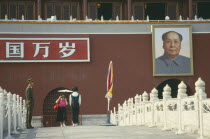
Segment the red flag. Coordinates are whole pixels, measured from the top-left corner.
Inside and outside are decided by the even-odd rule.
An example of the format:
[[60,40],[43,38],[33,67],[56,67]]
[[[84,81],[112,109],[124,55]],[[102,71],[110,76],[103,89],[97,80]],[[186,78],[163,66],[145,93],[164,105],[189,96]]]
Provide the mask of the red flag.
[[112,98],[113,83],[113,65],[112,60],[109,65],[107,79],[107,93],[105,97],[108,98]]

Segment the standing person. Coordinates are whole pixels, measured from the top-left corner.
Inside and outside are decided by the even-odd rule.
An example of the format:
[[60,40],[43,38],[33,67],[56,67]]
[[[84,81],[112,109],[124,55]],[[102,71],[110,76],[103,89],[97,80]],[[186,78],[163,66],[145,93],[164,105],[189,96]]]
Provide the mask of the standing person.
[[33,127],[32,127],[31,123],[32,119],[32,115],[34,106],[34,93],[33,88],[34,82],[32,78],[30,78],[26,81],[28,81],[28,85],[25,91],[26,99],[27,114],[26,117],[26,128],[28,129],[35,128]]
[[77,88],[76,86],[72,88],[73,93],[71,95],[70,93],[69,100],[69,101],[71,109],[72,115],[72,122],[73,126],[74,126],[78,125],[79,121],[79,110],[81,103],[81,96],[78,92],[78,86]]
[[179,54],[181,49],[181,43],[183,39],[182,35],[177,32],[173,31],[168,31],[162,35],[163,44],[164,54],[156,59],[155,61],[156,65],[156,73],[160,74],[177,73],[191,73],[190,58],[183,56]]
[[56,104],[57,102],[59,104],[59,108],[58,108],[56,121],[60,122],[60,126],[63,127],[61,126],[66,126],[65,123],[66,119],[67,121],[66,110],[66,105],[68,105],[67,99],[66,99],[64,95],[63,95],[59,96],[60,97],[56,100]]

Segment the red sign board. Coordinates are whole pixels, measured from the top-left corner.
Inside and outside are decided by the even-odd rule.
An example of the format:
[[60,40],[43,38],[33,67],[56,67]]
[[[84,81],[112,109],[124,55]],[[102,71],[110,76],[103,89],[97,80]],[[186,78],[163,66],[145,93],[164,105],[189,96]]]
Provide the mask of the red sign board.
[[0,62],[53,62],[89,62],[90,60],[89,39],[90,38],[0,38]]

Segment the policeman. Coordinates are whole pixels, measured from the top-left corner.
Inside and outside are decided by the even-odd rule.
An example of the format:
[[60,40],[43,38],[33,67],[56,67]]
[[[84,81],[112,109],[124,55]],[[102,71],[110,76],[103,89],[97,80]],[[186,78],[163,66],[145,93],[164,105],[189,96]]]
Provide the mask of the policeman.
[[30,78],[26,81],[28,81],[28,85],[25,91],[26,99],[27,112],[26,123],[26,128],[28,129],[35,128],[33,127],[32,127],[31,123],[33,110],[34,106],[34,93],[33,88],[34,82],[32,78]]

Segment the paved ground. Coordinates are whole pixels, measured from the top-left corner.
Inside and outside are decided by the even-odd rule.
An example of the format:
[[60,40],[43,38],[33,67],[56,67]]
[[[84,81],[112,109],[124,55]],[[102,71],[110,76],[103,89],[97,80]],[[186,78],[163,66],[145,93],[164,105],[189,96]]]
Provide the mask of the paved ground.
[[11,135],[16,139],[195,139],[199,136],[197,135],[192,135],[188,134],[180,135],[176,135],[174,131],[162,131],[161,129],[157,128],[151,128],[143,126],[113,126],[75,126],[77,127],[68,126],[66,127],[59,127],[41,128],[27,129],[23,130],[19,136],[17,136]]

